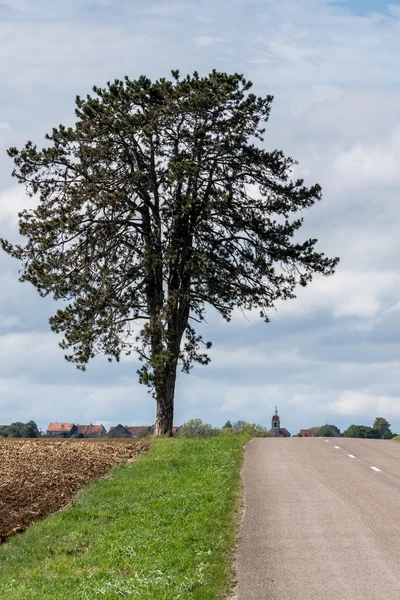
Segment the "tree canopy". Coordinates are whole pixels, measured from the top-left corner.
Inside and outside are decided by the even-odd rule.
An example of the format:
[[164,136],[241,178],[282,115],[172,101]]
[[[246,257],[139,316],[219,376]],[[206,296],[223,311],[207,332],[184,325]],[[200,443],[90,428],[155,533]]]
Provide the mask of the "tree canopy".
[[340,435],[340,430],[337,426],[328,424],[327,424],[320,427],[317,433],[317,437],[339,437]]
[[219,430],[217,428],[213,428],[212,425],[205,423],[199,418],[195,418],[190,420],[182,425],[179,431],[179,436],[188,438],[191,437],[210,437],[215,436],[219,434]]
[[38,197],[38,205],[19,213],[20,232],[25,238],[23,245],[0,240],[4,250],[22,262],[20,281],[30,281],[42,295],[66,302],[49,321],[53,331],[64,335],[61,346],[66,352],[65,358],[83,369],[97,353],[119,361],[122,354],[137,352],[143,364],[138,377],[153,390],[157,401],[156,434],[171,433],[177,364],[187,373],[194,363],[208,364],[210,343],[204,340],[196,327],[204,321],[207,304],[229,321],[235,307],[244,310],[257,309],[266,322],[277,300],[294,298],[297,285],[306,286],[315,274],[331,275],[338,261],[316,250],[316,238],[300,240],[301,213],[321,199],[320,185],[305,186],[302,179],[291,180],[291,173],[296,161],[279,150],[265,150],[263,136],[273,100],[272,96],[258,97],[250,91],[252,84],[239,74],[227,74],[214,71],[203,78],[196,73],[181,79],[178,71],[172,71],[172,80],[146,78],[116,80],[103,88],[93,87],[94,95],[76,99],[76,122],[73,127],[57,126],[46,136],[47,146],[40,150],[31,140],[20,150],[11,147],[8,152],[15,162],[14,176],[25,186],[29,195]]
[[21,438],[36,438],[41,436],[36,423],[34,421],[30,421],[26,423],[18,422],[14,422],[7,426],[2,427],[0,430],[0,437]]
[[394,436],[393,435],[390,428],[391,426],[390,424],[385,418],[381,417],[376,417],[373,424],[373,428],[379,431],[380,433],[380,437],[383,439],[390,439]]
[[344,437],[359,438],[370,438],[377,439],[381,437],[379,430],[373,428],[368,426],[362,425],[355,425],[353,424],[347,429],[343,432]]
[[342,434],[346,437],[364,438],[383,439],[391,439],[394,435],[391,431],[389,422],[385,418],[381,417],[376,417],[372,427],[367,426],[363,425],[352,425]]

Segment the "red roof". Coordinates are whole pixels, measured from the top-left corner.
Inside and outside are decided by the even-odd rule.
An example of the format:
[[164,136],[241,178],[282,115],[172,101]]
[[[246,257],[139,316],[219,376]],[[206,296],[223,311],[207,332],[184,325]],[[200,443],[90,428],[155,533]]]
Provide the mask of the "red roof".
[[278,415],[273,415],[272,420],[273,421],[278,421],[280,420]]
[[53,422],[55,423],[50,423],[47,429],[47,432],[55,432],[53,433],[59,432],[61,433],[70,432],[74,425],[73,423],[63,423]]
[[105,430],[102,424],[100,425],[77,425],[77,433],[82,433],[83,435],[90,436],[97,436],[101,434],[104,429],[104,433],[106,431]]
[[135,437],[142,433],[150,428],[150,426],[146,425],[143,425],[139,426],[126,426],[126,428],[131,434],[131,435]]
[[[147,425],[141,425],[139,426],[125,426],[126,429],[130,432],[132,436],[136,436],[140,434],[145,430],[153,429],[153,426]],[[179,432],[180,428],[180,426],[173,426],[172,428],[172,432],[175,433]],[[110,431],[115,428],[111,427]]]
[[[132,436],[136,436],[142,433],[144,430],[153,429],[153,426],[145,425],[142,425],[138,426],[122,426],[131,433]],[[179,426],[173,426],[172,428],[172,432],[175,433],[180,432],[178,431],[182,428]],[[111,426],[109,430],[110,433],[115,427],[116,426]],[[82,426],[78,426],[78,431],[80,431],[79,427],[81,427]]]
[[315,437],[317,434],[320,428],[318,427],[312,427],[314,428],[304,429],[300,429],[300,434],[304,437]]
[[116,429],[117,429],[126,433],[130,433],[127,426],[123,426],[122,424],[118,424],[117,426],[111,426],[108,432],[109,433]]

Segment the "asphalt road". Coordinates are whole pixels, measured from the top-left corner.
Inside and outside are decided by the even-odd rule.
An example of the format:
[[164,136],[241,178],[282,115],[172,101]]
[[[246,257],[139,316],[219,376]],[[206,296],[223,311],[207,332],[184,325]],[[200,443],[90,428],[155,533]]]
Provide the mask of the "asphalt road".
[[244,511],[237,552],[238,600],[391,600],[400,599],[400,442],[379,440],[361,440],[341,438],[295,438],[291,439],[254,439],[247,445],[243,469],[244,489]]

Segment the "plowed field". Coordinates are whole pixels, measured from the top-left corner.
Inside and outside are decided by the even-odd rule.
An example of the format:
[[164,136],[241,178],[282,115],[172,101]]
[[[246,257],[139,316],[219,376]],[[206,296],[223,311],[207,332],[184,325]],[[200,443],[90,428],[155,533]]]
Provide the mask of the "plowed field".
[[117,464],[135,459],[149,448],[149,443],[122,439],[108,440],[93,440],[9,439],[0,440],[0,543],[15,533],[25,530],[32,522],[44,517],[68,504],[77,491],[95,477],[103,477]]

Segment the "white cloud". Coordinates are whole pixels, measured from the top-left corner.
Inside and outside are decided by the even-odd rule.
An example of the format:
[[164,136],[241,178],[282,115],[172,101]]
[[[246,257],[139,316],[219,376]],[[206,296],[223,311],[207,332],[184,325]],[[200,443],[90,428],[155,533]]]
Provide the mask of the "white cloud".
[[158,2],[154,3],[150,3],[149,10],[152,14],[163,16],[167,15],[171,15],[184,12],[193,8],[190,2],[163,2],[161,3]]
[[2,227],[2,234],[4,234],[4,225],[8,225],[15,230],[18,222],[18,213],[25,208],[33,208],[37,205],[37,200],[28,197],[23,186],[21,185],[16,185],[0,192],[0,223]]
[[389,4],[388,7],[389,13],[396,19],[400,19],[400,7],[398,4],[394,5],[395,4]]
[[371,395],[367,393],[355,391],[346,391],[342,393],[337,401],[333,403],[332,408],[336,413],[346,416],[360,416],[367,417],[371,415],[378,416],[384,416],[390,420],[393,417],[397,418],[400,417],[400,395],[396,397],[386,396]]
[[234,349],[218,343],[210,352],[214,366],[218,368],[228,367],[232,369],[237,368],[244,369],[250,367],[252,368],[265,366],[268,361],[268,366],[273,365],[283,365],[287,364],[294,365],[304,365],[308,363],[307,359],[301,356],[296,348],[289,348],[286,350],[277,350],[270,356],[269,349],[264,345],[258,345],[254,347],[249,346],[244,348]]
[[223,42],[223,39],[218,37],[202,36],[201,36],[196,39],[196,43],[197,47],[207,47]]
[[370,272],[344,271],[339,268],[336,274],[332,277],[327,278],[317,277],[306,289],[299,289],[297,299],[279,303],[277,311],[274,318],[283,318],[287,315],[300,317],[322,311],[328,311],[334,318],[347,317],[370,318],[376,316],[385,309],[385,302],[394,292],[400,295],[400,275],[397,271]]
[[357,188],[362,189],[370,186],[379,187],[381,191],[383,187],[398,185],[400,182],[400,172],[399,168],[400,160],[400,126],[397,126],[389,138],[380,143],[375,143],[374,147],[369,147],[357,142],[351,149],[339,153],[336,159],[334,167],[336,172],[335,174],[342,188],[350,189]]
[[[155,37],[140,33],[133,35],[122,25],[95,23],[89,28],[82,22],[65,23],[40,21],[33,26],[25,22],[14,24],[4,22],[0,24],[0,34],[7,49],[7,56],[13,56],[12,60],[1,60],[0,65],[0,76],[7,84],[7,88],[25,90],[31,86],[47,86],[54,91],[68,88],[72,90],[69,102],[72,112],[74,96],[72,89],[78,94],[80,86],[85,86],[84,91],[89,91],[94,82],[100,85],[109,79],[115,77],[121,77],[130,72],[132,68],[132,56],[140,56],[143,60],[154,51]],[[48,52],[51,47],[57,48],[57,52]]]
[[28,4],[27,0],[0,0],[0,9],[2,5],[18,11],[23,11],[27,9],[28,8]]
[[[15,333],[11,332],[4,335],[0,336],[0,360],[3,366],[3,373],[9,371],[13,371],[14,375],[18,376],[18,372],[20,371],[22,378],[29,377],[29,374],[54,362],[54,353],[57,348],[57,336],[53,333]],[[20,364],[29,365],[29,369],[19,370],[18,363]],[[63,352],[59,349],[60,359]],[[57,357],[55,357],[55,362],[57,362]]]

